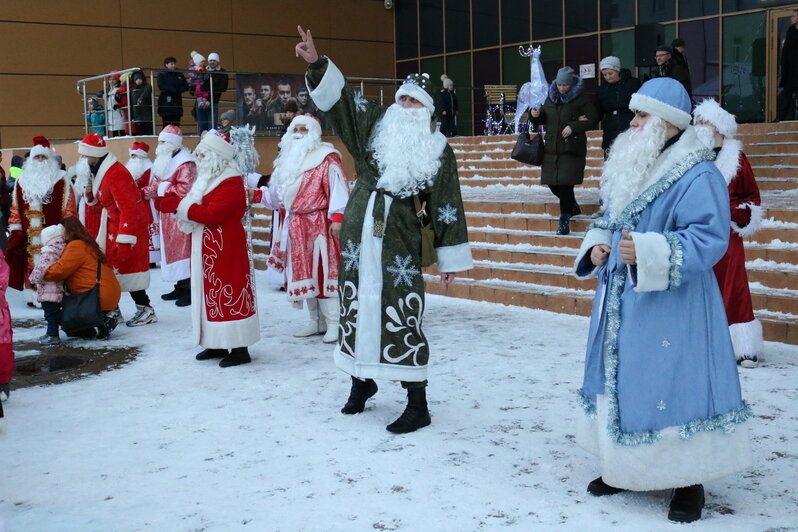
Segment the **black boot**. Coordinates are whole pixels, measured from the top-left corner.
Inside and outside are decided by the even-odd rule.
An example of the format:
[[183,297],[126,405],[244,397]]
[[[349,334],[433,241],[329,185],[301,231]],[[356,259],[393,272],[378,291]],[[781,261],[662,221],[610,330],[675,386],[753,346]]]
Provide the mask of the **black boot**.
[[180,294],[175,303],[178,307],[183,307],[191,305],[191,293],[190,278],[188,279],[184,279],[180,281],[176,284],[176,289],[179,290]]
[[570,232],[570,224],[569,226],[570,219],[570,215],[561,215],[559,219],[559,224],[558,228],[556,232],[557,235],[568,235]]
[[226,356],[220,361],[219,366],[224,368],[252,362],[247,347],[239,347],[231,350],[230,354]]
[[191,304],[191,293],[189,292],[179,297],[175,302],[176,306],[181,307],[190,306]]
[[399,434],[412,432],[420,428],[427,426],[431,424],[431,418],[428,409],[426,398],[426,387],[421,387],[417,388],[407,388],[408,403],[406,409],[398,419],[386,427],[387,430],[393,433]]
[[570,213],[571,216],[577,216],[582,214],[581,208],[575,201],[572,209]]
[[179,282],[175,284],[174,288],[171,292],[161,295],[162,300],[168,301],[177,300],[182,294],[181,286]]
[[619,488],[614,487],[607,484],[603,481],[602,477],[598,477],[589,483],[587,488],[587,492],[595,496],[602,496],[615,494],[626,491],[626,490]]
[[218,358],[222,358],[226,357],[229,353],[226,349],[205,349],[196,355],[196,360],[208,360]]
[[700,519],[705,501],[704,490],[701,484],[681,488],[677,488],[673,490],[668,516],[668,519],[676,522],[689,523]]
[[349,415],[361,413],[364,411],[366,401],[377,393],[378,389],[376,382],[371,379],[361,380],[351,376],[352,383],[350,395],[345,405],[341,410],[342,413]]

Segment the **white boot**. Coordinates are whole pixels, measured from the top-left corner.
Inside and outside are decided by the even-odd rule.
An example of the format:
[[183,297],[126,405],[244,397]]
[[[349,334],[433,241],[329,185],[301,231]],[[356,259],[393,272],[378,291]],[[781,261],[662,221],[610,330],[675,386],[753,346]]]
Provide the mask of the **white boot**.
[[305,300],[309,313],[309,320],[304,327],[293,334],[294,337],[307,337],[325,333],[326,329],[324,320],[320,314],[319,309],[318,300],[315,298]]
[[335,343],[338,339],[339,319],[340,315],[339,310],[339,302],[337,297],[322,299],[318,300],[319,307],[327,328],[326,333],[323,338],[323,343]]

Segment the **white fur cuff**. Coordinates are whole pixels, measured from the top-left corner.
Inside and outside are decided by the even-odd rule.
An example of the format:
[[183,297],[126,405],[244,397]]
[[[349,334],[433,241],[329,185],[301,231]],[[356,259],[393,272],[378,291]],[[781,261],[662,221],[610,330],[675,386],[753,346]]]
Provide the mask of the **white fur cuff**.
[[747,208],[750,209],[750,219],[748,224],[743,227],[738,226],[734,221],[731,222],[732,230],[743,238],[754,234],[761,228],[765,210],[761,205],[757,205],[753,203],[749,202],[740,205],[736,208],[741,209]]
[[10,230],[8,231],[22,230],[22,224],[10,224],[8,228]]
[[589,254],[593,247],[600,244],[610,246],[612,239],[612,231],[605,229],[593,228],[587,232],[582,243],[574,264],[574,275],[580,279],[586,279],[595,276],[596,268],[590,259]]
[[465,271],[474,268],[470,244],[466,242],[458,245],[436,248],[437,258],[437,270],[442,273]]
[[632,231],[631,235],[635,246],[637,273],[637,281],[634,291],[639,292],[661,291],[668,289],[670,281],[670,262],[671,248],[669,242],[663,234],[652,232],[640,233]]
[[[346,84],[346,81],[343,75],[336,65],[328,58],[327,69],[321,81],[317,87],[310,91],[310,95],[317,107],[324,112],[329,111],[338,101],[341,97],[341,93]],[[306,79],[306,84],[309,88],[311,85]]]
[[116,242],[120,244],[126,244],[135,245],[137,242],[137,237],[133,235],[119,234],[116,237]]

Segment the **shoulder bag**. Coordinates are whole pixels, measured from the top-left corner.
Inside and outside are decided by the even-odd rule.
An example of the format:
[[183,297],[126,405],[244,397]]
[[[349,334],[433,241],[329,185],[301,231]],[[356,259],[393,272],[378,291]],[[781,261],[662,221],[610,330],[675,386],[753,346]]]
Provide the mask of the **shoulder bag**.
[[63,314],[61,326],[67,335],[93,328],[104,326],[104,316],[100,306],[100,291],[101,263],[98,257],[97,266],[97,283],[90,290],[76,294],[69,294],[64,296],[62,303]]
[[538,166],[542,165],[544,157],[544,143],[543,138],[540,133],[535,132],[532,138],[527,131],[523,131],[519,136],[511,154],[511,158],[522,163],[532,165]]

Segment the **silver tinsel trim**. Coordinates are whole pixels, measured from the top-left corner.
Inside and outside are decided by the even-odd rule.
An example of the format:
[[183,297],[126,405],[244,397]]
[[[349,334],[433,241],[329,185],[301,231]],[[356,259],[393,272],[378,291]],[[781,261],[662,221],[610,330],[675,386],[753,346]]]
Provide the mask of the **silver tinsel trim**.
[[577,395],[576,401],[578,405],[584,410],[584,412],[589,418],[594,419],[597,417],[597,413],[595,401],[591,400],[584,392],[581,388],[576,391]]
[[670,264],[669,273],[669,281],[668,290],[678,288],[681,284],[681,272],[683,264],[683,247],[677,236],[674,232],[665,232],[664,235],[670,247],[671,251],[669,260]]
[[718,415],[711,418],[693,421],[686,424],[682,427],[679,433],[680,438],[684,440],[690,440],[697,432],[709,432],[720,429],[726,434],[733,433],[737,425],[747,421],[752,414],[751,407],[747,402],[743,401],[742,406],[725,414]]

